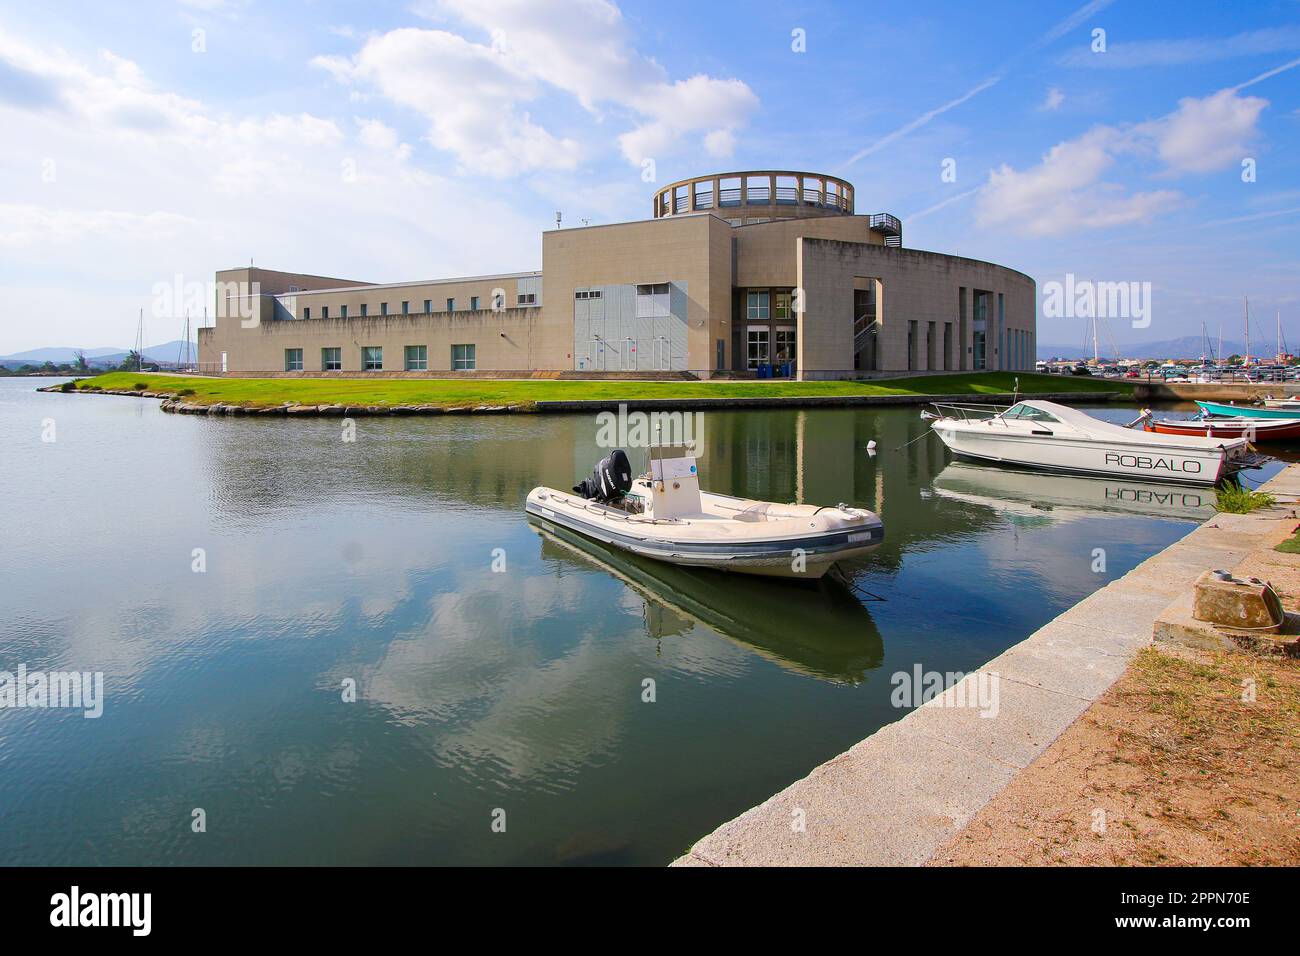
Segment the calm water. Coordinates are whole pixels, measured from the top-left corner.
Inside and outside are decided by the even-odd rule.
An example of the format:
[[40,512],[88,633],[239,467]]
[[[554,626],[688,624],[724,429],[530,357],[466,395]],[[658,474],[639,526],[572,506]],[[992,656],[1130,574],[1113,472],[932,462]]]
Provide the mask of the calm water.
[[[667,863],[702,835],[904,713],[889,703],[894,671],[973,669],[1195,526],[1213,496],[952,465],[936,437],[899,448],[925,432],[917,409],[708,413],[702,467],[706,488],[750,497],[863,505],[883,513],[886,546],[850,568],[851,588],[776,583],[644,563],[533,531],[521,507],[533,485],[569,486],[601,456],[591,415],[358,419],[356,443],[341,442],[341,420],[253,420],[163,415],[153,400],[35,394],[35,380],[0,379],[1,669],[104,671],[104,716],[91,720],[69,710],[0,708],[0,864],[122,864]],[[206,812],[207,832],[191,832],[193,809]],[[1105,548],[1106,572],[1093,573],[1093,548]],[[494,810],[505,810],[506,833],[492,832]],[[655,702],[642,702],[644,680],[655,681]],[[356,681],[357,701],[343,702],[345,681]],[[506,571],[493,572],[494,549],[503,549]],[[192,570],[201,547],[207,571]],[[41,441],[50,418],[56,441]]]

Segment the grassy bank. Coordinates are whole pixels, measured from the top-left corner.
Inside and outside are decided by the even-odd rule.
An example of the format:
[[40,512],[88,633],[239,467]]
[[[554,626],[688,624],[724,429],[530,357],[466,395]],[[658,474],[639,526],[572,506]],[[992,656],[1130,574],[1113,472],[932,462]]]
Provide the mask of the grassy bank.
[[142,382],[149,391],[180,395],[184,402],[198,404],[236,404],[251,407],[277,406],[286,403],[304,404],[385,405],[428,404],[450,407],[472,405],[529,405],[539,401],[679,399],[741,397],[751,398],[811,396],[987,395],[1011,392],[1018,377],[1022,393],[1080,392],[1130,395],[1133,387],[1121,382],[1026,373],[973,373],[885,380],[874,382],[794,382],[779,380],[713,382],[657,382],[449,379],[366,379],[212,378],[115,371],[77,382],[77,390],[138,390]]

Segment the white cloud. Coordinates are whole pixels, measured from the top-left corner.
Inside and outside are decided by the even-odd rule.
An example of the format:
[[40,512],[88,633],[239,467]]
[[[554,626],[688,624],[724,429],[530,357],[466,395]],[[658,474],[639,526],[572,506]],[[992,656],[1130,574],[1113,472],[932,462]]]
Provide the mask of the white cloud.
[[[0,206],[0,245],[4,250],[7,301],[15,312],[41,313],[42,322],[5,326],[5,352],[50,344],[130,341],[138,307],[149,308],[152,285],[181,273],[190,281],[210,281],[213,271],[252,259],[269,267],[382,281],[537,268],[537,223],[505,198],[477,192],[404,162],[411,149],[392,128],[369,117],[349,121],[346,134],[333,119],[304,112],[292,114],[227,113],[173,91],[158,88],[139,66],[111,53],[80,57],[0,32],[0,70],[23,78],[17,94],[0,98],[0,120],[6,131],[6,148],[0,151],[0,176],[9,190]],[[174,339],[179,330],[168,325],[156,339]]]
[[631,117],[635,126],[617,137],[622,154],[631,163],[672,153],[696,134],[710,155],[726,156],[735,148],[735,131],[745,125],[759,100],[743,81],[698,75],[673,82],[662,66],[635,51],[619,8],[606,0],[527,0],[446,0],[435,8],[437,18],[451,17],[484,33],[480,43],[444,29],[401,29],[370,39],[353,58],[321,57],[313,61],[347,84],[370,83],[387,97],[422,114],[431,123],[430,143],[454,153],[465,166],[499,177],[529,170],[573,169],[585,154],[575,138],[554,135],[534,115],[553,90],[571,95],[583,109],[603,122],[605,110]]
[[1173,170],[1203,173],[1238,165],[1248,153],[1257,134],[1256,124],[1268,101],[1259,97],[1241,96],[1232,90],[1223,90],[1202,99],[1183,98],[1174,113],[1143,128],[1143,132],[1155,137],[1160,158]]
[[1062,90],[1056,87],[1050,87],[1047,92],[1040,109],[1047,111],[1054,111],[1058,109],[1065,100],[1065,95]]
[[1182,193],[1171,190],[1125,192],[1121,186],[1102,180],[1120,155],[1155,155],[1164,163],[1163,175],[1210,172],[1238,164],[1256,135],[1256,124],[1267,100],[1241,95],[1229,88],[1203,98],[1184,98],[1175,111],[1155,121],[1129,126],[1097,126],[1077,138],[1056,144],[1045,154],[1039,164],[1022,171],[1005,164],[993,171],[977,196],[976,217],[985,226],[1006,227],[1032,235],[1052,235],[1079,228],[1102,228],[1148,221],[1186,203]]
[[434,147],[453,152],[467,169],[488,175],[507,176],[531,169],[570,169],[576,166],[581,151],[574,140],[554,137],[517,107],[539,95],[535,82],[489,48],[444,31],[403,28],[368,40],[359,53],[351,59],[321,56],[312,61],[346,82],[370,82],[392,101],[416,110],[431,122],[427,139]]

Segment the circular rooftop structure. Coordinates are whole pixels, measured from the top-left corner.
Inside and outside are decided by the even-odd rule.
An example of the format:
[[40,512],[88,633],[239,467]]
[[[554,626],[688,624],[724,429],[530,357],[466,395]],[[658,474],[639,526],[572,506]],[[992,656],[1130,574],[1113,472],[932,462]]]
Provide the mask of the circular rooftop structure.
[[677,181],[657,191],[653,199],[654,219],[696,212],[711,212],[728,219],[791,219],[854,214],[854,186],[846,180],[826,174],[800,171],[776,170],[755,170],[718,173]]

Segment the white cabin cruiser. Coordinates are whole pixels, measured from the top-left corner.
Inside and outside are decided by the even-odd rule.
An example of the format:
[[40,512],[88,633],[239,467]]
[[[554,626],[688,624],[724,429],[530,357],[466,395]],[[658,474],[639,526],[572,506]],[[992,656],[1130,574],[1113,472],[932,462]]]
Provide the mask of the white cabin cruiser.
[[941,439],[957,455],[979,460],[1045,470],[1105,477],[1121,476],[1182,484],[1211,485],[1244,469],[1257,467],[1271,459],[1257,453],[1245,438],[1212,438],[1156,434],[1101,421],[1073,408],[1047,401],[1025,400],[1010,407],[936,404],[940,414],[924,413]]
[[650,449],[648,474],[634,478],[626,454],[618,448],[598,464],[592,476],[567,493],[546,486],[533,489],[527,497],[526,512],[538,522],[564,527],[628,552],[681,565],[707,567],[752,574],[807,579],[821,578],[837,561],[858,557],[878,548],[883,539],[883,524],[875,513],[841,504],[832,507],[765,502],[700,491],[697,461],[683,446],[655,446]]

